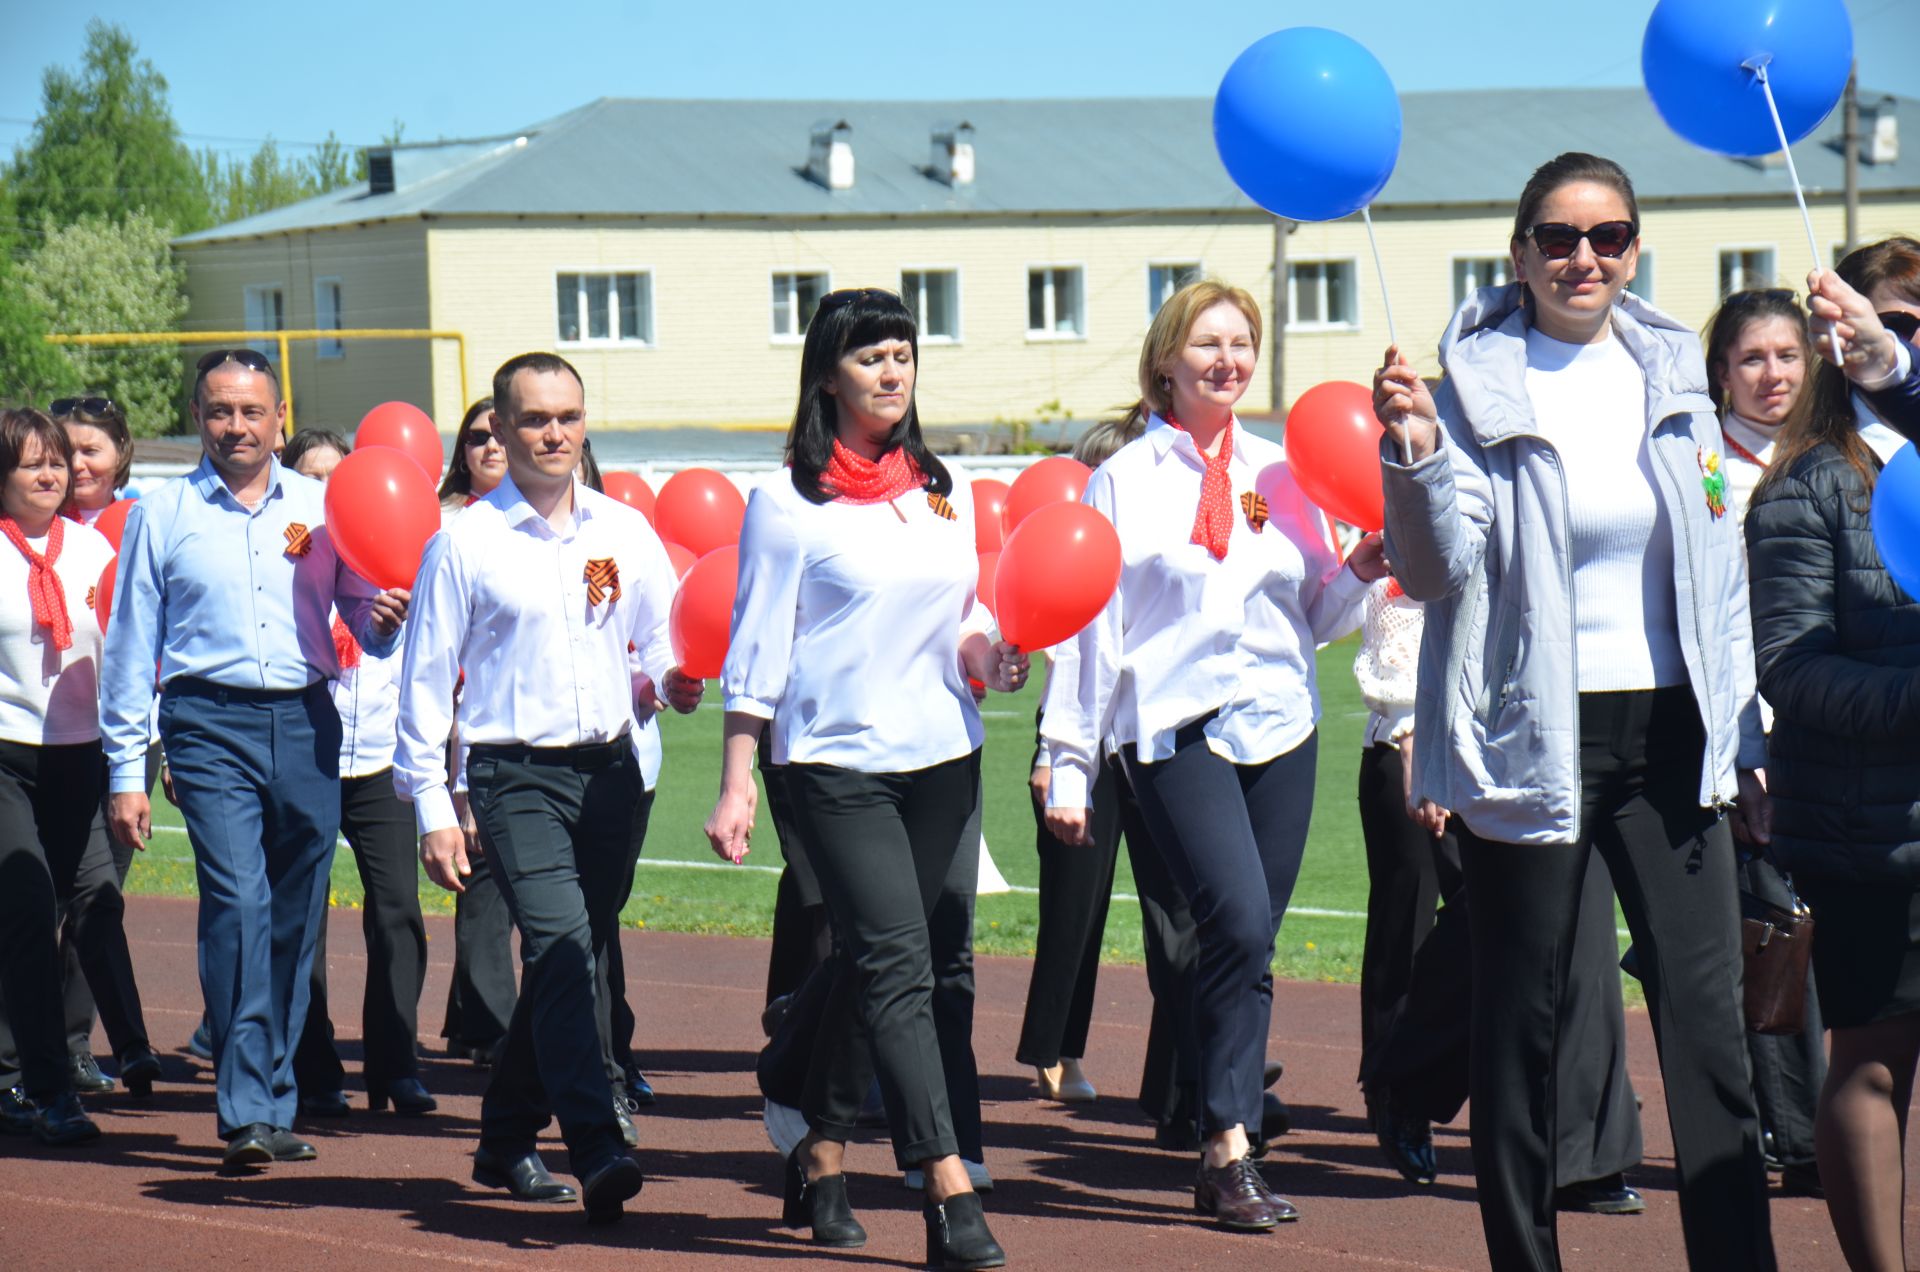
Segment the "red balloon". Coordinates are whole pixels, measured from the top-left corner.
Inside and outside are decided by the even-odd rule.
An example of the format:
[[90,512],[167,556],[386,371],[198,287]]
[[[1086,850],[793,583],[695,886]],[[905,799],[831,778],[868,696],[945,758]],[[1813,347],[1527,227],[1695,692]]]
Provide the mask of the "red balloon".
[[120,499],[109,505],[93,523],[93,528],[107,538],[117,554],[120,549],[127,519],[136,501],[132,499]]
[[674,596],[669,615],[669,639],[681,673],[701,680],[719,677],[730,642],[730,629],[737,585],[739,554],[737,545],[726,545],[700,558],[686,574]]
[[604,493],[642,513],[651,523],[654,518],[656,495],[647,482],[636,474],[622,471],[603,472]]
[[980,554],[978,564],[977,597],[990,613],[996,613],[995,584],[997,570],[1001,555],[1001,551],[991,551]]
[[997,552],[1003,544],[1005,535],[1004,510],[1009,491],[1008,484],[997,480],[984,478],[972,480],[971,487],[974,502],[976,551],[981,554]]
[[432,420],[426,413],[409,403],[394,401],[375,406],[362,420],[353,440],[354,449],[371,446],[398,449],[409,455],[427,475],[430,483],[437,484],[442,474],[444,459],[441,440]]
[[684,579],[698,559],[692,551],[677,543],[668,542],[664,544],[668,556],[678,579]]
[[113,594],[117,579],[117,555],[109,561],[96,585],[93,594],[93,606],[100,630],[104,633],[107,629],[112,606]]
[[413,459],[397,449],[376,445],[356,450],[338,463],[325,486],[324,503],[328,530],[340,561],[380,589],[412,587],[425,545],[440,526],[439,505],[434,486]]
[[1084,464],[1067,456],[1050,456],[1030,466],[1016,478],[1009,490],[1004,505],[1005,528],[1008,536],[1037,509],[1056,502],[1078,502],[1093,471]]
[[999,557],[995,578],[996,614],[1003,637],[1023,651],[1035,652],[1077,635],[1108,604],[1119,582],[1122,563],[1120,541],[1111,523],[1097,510],[1077,502],[1055,502],[1033,511],[1011,532]]
[[1385,525],[1379,444],[1383,429],[1373,412],[1370,391],[1358,383],[1334,381],[1318,385],[1297,399],[1287,416],[1284,445],[1294,479],[1307,497],[1332,517],[1370,532]]
[[688,468],[675,473],[662,486],[656,499],[654,523],[660,536],[669,543],[680,543],[701,559],[719,548],[737,544],[745,514],[745,500],[730,480],[712,469]]

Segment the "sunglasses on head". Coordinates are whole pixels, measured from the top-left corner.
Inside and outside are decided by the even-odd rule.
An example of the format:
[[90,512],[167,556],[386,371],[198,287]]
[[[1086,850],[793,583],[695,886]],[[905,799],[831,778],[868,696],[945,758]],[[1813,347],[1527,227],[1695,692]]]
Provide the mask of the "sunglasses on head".
[[1887,329],[1909,343],[1915,342],[1916,333],[1920,331],[1920,315],[1905,311],[1878,312],[1877,317]]
[[1581,239],[1587,240],[1596,255],[1605,258],[1620,258],[1638,237],[1637,225],[1630,221],[1607,221],[1584,230],[1566,223],[1540,223],[1528,229],[1526,235],[1548,260],[1569,259],[1577,250]]
[[48,414],[56,418],[80,414],[95,416],[112,415],[116,410],[115,403],[110,399],[103,397],[69,397],[55,400],[49,404]]
[[196,387],[215,369],[228,363],[236,364],[257,372],[274,375],[271,364],[263,354],[250,348],[213,350],[200,358],[196,365],[197,372]]

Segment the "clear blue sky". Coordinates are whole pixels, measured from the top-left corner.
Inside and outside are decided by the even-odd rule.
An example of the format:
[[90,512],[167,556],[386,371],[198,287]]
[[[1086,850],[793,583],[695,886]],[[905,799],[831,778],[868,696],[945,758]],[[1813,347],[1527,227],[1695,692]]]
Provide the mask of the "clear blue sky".
[[[1369,45],[1403,91],[1480,87],[1637,85],[1639,42],[1653,0],[1337,0],[1192,4],[1174,0],[951,0],[943,4],[842,4],[812,0],[563,0],[430,4],[404,0],[214,6],[166,1],[0,0],[0,154],[27,136],[47,64],[77,65],[87,20],[95,15],[125,26],[170,82],[174,114],[191,144],[248,152],[269,133],[289,149],[335,132],[350,144],[377,141],[398,118],[411,139],[486,135],[516,129],[603,96],[865,98],[1210,95],[1235,55],[1260,35],[1293,24],[1333,25]],[[1920,0],[1851,0],[1862,88],[1920,99]],[[1920,117],[1904,130],[1920,145]]]

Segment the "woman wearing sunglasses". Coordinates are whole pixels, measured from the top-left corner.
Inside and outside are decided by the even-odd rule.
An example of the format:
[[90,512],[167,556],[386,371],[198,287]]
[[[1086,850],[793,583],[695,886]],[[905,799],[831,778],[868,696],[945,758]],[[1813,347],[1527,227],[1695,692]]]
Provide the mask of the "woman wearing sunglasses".
[[1747,518],[1760,689],[1774,710],[1767,771],[1776,806],[1771,855],[1792,877],[1817,920],[1813,948],[1821,1019],[1830,1031],[1831,1059],[1813,1128],[1820,1178],[1842,1252],[1853,1269],[1906,1268],[1902,1228],[1904,1139],[1920,1044],[1920,606],[1885,570],[1872,532],[1871,497],[1881,466],[1905,444],[1855,389],[1899,374],[1902,355],[1884,332],[1920,317],[1920,242],[1894,238],[1853,252],[1815,288],[1828,295],[1863,300],[1841,345],[1845,372],[1825,364],[1816,372],[1809,410],[1788,421]]
[[705,828],[716,854],[736,863],[746,855],[757,808],[753,773],[758,735],[769,728],[844,961],[816,1048],[802,1108],[811,1129],[787,1158],[785,1222],[811,1226],[814,1242],[839,1248],[863,1245],[867,1235],[849,1209],[842,1160],[874,1069],[885,1096],[897,1164],[924,1171],[927,1261],[938,1268],[989,1268],[1004,1264],[962,1158],[955,1127],[968,1093],[949,1090],[947,1048],[970,1041],[970,1002],[962,1040],[936,1021],[936,978],[959,966],[970,976],[970,923],[942,899],[972,888],[977,871],[982,722],[967,680],[1010,693],[1026,681],[1027,657],[987,637],[990,620],[975,596],[978,574],[969,491],[926,449],[914,406],[918,331],[908,308],[891,292],[864,289],[829,293],[809,322],[802,356],[800,400],[786,445],[791,472],[753,491],[743,524],[731,641],[723,670],[726,716],[721,793]]
[[1729,814],[1747,838],[1765,841],[1766,798],[1756,773],[1766,757],[1754,689],[1746,578],[1737,523],[1727,515],[1721,437],[1697,337],[1626,291],[1637,267],[1638,215],[1630,179],[1611,160],[1569,152],[1538,168],[1521,194],[1509,246],[1517,282],[1475,292],[1460,309],[1440,343],[1446,377],[1435,395],[1394,347],[1375,378],[1375,410],[1382,422],[1388,554],[1407,593],[1428,606],[1415,710],[1423,726],[1412,793],[1458,815],[1472,937],[1471,1136],[1484,1231],[1495,1270],[1558,1268],[1554,1178],[1556,1010],[1569,970],[1577,903],[1590,852],[1602,854],[1637,945],[1666,1085],[1688,1259],[1694,1268],[1773,1269],[1759,1133],[1743,1042],[1739,932]]

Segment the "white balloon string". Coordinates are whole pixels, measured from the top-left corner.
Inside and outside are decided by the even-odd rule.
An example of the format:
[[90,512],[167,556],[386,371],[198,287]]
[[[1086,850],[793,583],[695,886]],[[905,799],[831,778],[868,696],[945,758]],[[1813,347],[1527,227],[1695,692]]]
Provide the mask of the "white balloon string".
[[[1370,207],[1363,206],[1361,211],[1372,253],[1386,321],[1389,331],[1390,343],[1398,348],[1398,341],[1381,256],[1370,213]],[[1409,465],[1413,463],[1410,439],[1403,425],[1401,444],[1403,462]]]
[[[1822,262],[1809,211],[1791,151],[1770,85],[1766,61],[1745,64],[1757,77],[1772,119],[1806,234],[1811,258],[1816,271],[1825,269],[1826,265]],[[1828,342],[1836,362],[1841,362],[1843,358],[1837,333],[1829,330]]]

